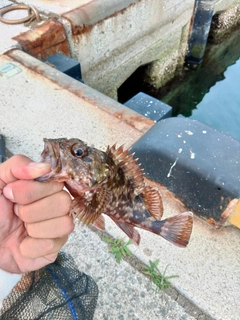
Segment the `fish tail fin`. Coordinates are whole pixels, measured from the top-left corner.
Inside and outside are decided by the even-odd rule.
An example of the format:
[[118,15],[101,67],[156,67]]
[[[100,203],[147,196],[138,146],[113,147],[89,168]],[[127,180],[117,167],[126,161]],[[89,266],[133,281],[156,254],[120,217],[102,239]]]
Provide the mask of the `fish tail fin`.
[[176,216],[165,219],[166,220],[156,221],[152,222],[152,232],[161,236],[165,239],[174,244],[180,247],[186,247],[189,241],[190,236],[192,231],[193,220],[193,216],[192,212],[188,211],[180,214]]

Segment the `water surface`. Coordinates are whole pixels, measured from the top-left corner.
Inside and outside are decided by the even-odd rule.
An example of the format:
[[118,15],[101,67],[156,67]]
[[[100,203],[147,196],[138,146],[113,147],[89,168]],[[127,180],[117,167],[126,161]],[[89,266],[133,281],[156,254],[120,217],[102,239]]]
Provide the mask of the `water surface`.
[[173,107],[173,116],[180,114],[186,117],[200,121],[240,141],[240,30],[237,30],[221,44],[208,44],[202,65],[196,70],[189,70],[185,71],[183,77],[174,81],[165,88],[165,93],[162,88],[158,93],[154,93],[158,98]]

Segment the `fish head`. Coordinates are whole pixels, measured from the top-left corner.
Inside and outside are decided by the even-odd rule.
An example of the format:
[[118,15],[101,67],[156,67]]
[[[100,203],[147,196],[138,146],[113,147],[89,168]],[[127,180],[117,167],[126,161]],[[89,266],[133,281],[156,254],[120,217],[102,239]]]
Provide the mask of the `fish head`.
[[84,188],[91,188],[105,180],[108,174],[108,166],[105,159],[106,155],[105,153],[89,146],[81,140],[73,138],[71,139],[64,138],[56,139],[48,139],[44,138],[44,149],[41,155],[41,162],[50,163],[52,167],[51,172],[37,179],[39,181],[59,181],[66,182],[74,188],[74,185]]

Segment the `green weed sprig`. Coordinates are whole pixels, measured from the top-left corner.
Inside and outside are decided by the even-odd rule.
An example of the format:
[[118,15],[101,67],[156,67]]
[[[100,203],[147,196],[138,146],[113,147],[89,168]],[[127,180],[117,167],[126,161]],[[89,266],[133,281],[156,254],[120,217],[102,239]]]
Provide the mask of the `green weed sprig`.
[[130,251],[127,246],[132,243],[130,239],[128,242],[124,242],[123,240],[117,239],[113,239],[105,237],[103,239],[108,243],[109,243],[111,247],[109,251],[115,255],[115,258],[118,263],[122,260],[122,258],[128,255],[129,256],[131,256],[132,255]]
[[168,264],[166,267],[163,273],[163,275],[160,271],[157,266],[158,266],[159,260],[154,261],[156,262],[149,261],[150,266],[143,266],[143,273],[150,276],[152,282],[161,290],[163,290],[171,285],[172,284],[168,281],[169,279],[179,277],[176,275],[170,276],[166,276],[166,271],[168,267]]

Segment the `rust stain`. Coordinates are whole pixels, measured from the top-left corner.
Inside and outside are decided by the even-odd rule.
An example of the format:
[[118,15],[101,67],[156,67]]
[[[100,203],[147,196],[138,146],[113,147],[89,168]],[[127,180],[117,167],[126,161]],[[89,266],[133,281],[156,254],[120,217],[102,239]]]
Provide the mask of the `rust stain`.
[[218,229],[221,227],[217,225],[219,224],[212,218],[208,218],[207,220],[206,218],[206,222],[214,227]]
[[64,18],[70,23],[72,32],[72,36],[74,36],[82,34],[90,33],[90,32],[94,26],[94,24],[89,24],[81,23],[80,20],[78,25],[78,23],[79,17],[83,17],[83,20],[88,20],[88,16],[83,8],[82,7],[73,10],[66,15],[63,15],[63,19]]
[[[113,10],[108,13],[103,11],[105,5],[99,4],[98,0],[94,0],[89,3],[63,14],[62,17],[67,20],[68,20],[71,25],[72,31],[72,36],[79,35],[85,33],[89,33],[94,26],[98,23],[100,23],[106,19],[111,18],[123,13],[130,7],[136,4],[139,0],[132,1],[128,6],[121,9],[115,11]],[[87,13],[91,11],[91,16]]]
[[[227,221],[221,218],[219,219],[221,220],[217,221],[214,219],[210,217],[211,218],[207,218],[206,221],[206,222],[212,226],[216,229],[220,229],[225,225],[223,224]],[[204,217],[203,219],[205,220]]]
[[114,114],[116,118],[121,119],[122,119],[122,114],[119,112],[115,112],[115,114]]
[[[217,221],[211,217],[207,218],[206,221],[215,228],[217,229],[221,229],[225,225],[232,213],[238,201],[238,199],[234,199],[230,200],[230,198],[226,198],[224,201],[224,197],[221,197],[221,202],[225,201],[225,209],[222,213],[219,220]],[[221,205],[220,207],[222,207]]]
[[48,21],[37,27],[35,29],[24,32],[13,38],[15,40],[19,43],[23,51],[31,55],[40,60],[47,58],[49,56],[59,52],[64,54],[70,57],[70,54],[66,35],[65,30],[62,24],[54,19],[49,21]]
[[142,128],[142,124],[144,121],[144,123],[147,128],[147,130],[144,130],[144,133],[149,129],[155,124],[155,122],[149,119],[144,117],[139,114],[139,116],[132,117],[134,116],[128,117],[124,117],[124,113],[123,115],[124,121],[129,125],[143,132]]
[[[72,81],[68,85],[58,81],[53,75],[48,73],[41,65],[30,65],[22,59],[15,56],[14,52],[18,50],[13,49],[4,54],[8,56],[12,59],[16,61],[24,66],[28,69],[43,77],[48,79],[52,82],[56,84],[63,89],[68,91],[77,96],[87,103],[92,105],[125,123],[144,134],[146,132],[155,124],[155,122],[131,110],[126,107],[122,106],[121,111],[117,111],[109,105],[108,107],[102,103],[97,99],[93,98],[89,98],[90,92],[86,94],[85,92],[78,87],[76,89],[72,87]],[[92,90],[89,86],[84,90]]]

